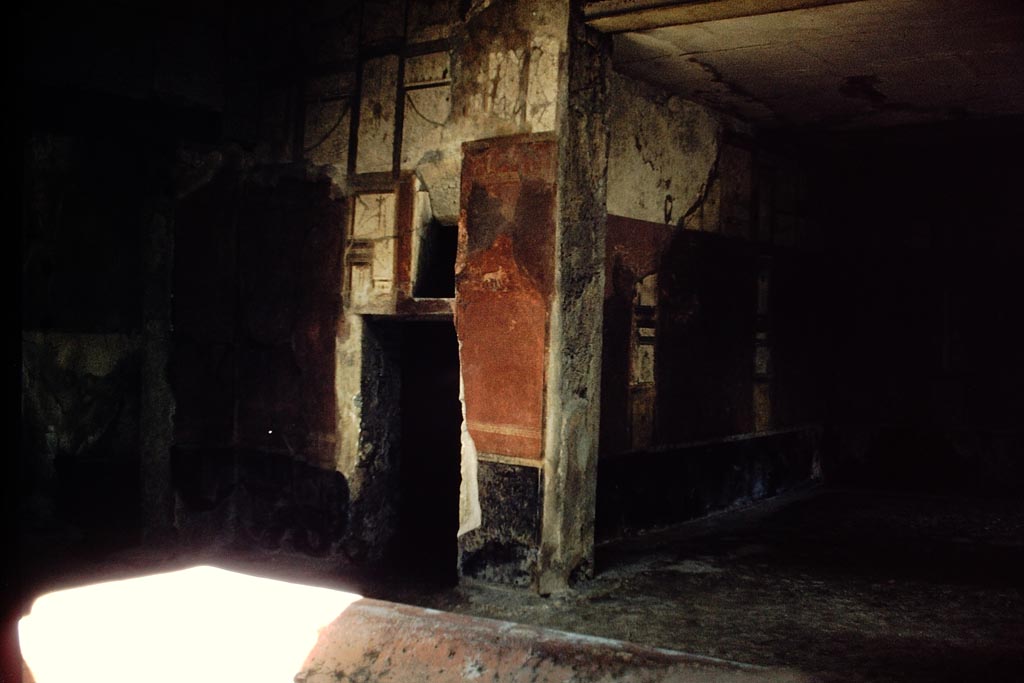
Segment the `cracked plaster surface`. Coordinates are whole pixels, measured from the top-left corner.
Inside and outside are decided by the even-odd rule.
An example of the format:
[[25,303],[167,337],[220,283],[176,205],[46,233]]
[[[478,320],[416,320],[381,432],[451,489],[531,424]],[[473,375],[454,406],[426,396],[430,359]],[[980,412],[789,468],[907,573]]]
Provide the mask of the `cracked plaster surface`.
[[718,156],[722,125],[712,113],[699,105],[674,97],[667,97],[655,90],[615,75],[611,92],[610,121],[611,137],[608,168],[608,213],[651,222],[675,225],[700,202],[712,177]]

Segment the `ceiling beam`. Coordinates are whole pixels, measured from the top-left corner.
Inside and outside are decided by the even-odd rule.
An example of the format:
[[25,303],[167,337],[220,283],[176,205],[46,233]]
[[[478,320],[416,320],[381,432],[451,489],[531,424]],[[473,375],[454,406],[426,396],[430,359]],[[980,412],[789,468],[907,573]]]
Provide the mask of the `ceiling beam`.
[[861,2],[865,0],[595,0],[584,4],[584,12],[587,23],[594,28],[605,33],[617,33],[647,30],[666,27],[809,8],[826,5],[854,2]]

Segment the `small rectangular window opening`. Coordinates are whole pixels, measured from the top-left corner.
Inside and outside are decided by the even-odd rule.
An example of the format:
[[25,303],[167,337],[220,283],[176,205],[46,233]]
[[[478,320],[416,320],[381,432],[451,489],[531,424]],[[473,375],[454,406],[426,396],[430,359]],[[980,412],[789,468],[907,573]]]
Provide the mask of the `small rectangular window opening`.
[[433,219],[422,227],[413,296],[417,298],[452,298],[455,294],[455,276],[454,272],[458,235],[457,226],[444,224]]

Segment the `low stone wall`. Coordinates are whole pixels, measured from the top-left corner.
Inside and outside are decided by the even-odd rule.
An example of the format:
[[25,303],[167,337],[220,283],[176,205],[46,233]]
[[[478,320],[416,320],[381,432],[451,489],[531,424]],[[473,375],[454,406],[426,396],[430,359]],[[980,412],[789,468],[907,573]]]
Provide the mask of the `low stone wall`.
[[744,435],[630,452],[601,459],[598,465],[596,536],[598,540],[608,540],[701,517],[715,511],[772,496],[819,477],[820,427],[809,427]]
[[567,681],[583,683],[686,683],[690,681],[805,683],[812,679],[792,670],[756,666],[602,638],[379,601],[366,599],[353,603],[333,623],[321,630],[318,641],[295,680],[302,683],[324,683],[346,680],[368,680],[399,683],[427,681],[446,682],[477,680],[499,683],[541,683]]

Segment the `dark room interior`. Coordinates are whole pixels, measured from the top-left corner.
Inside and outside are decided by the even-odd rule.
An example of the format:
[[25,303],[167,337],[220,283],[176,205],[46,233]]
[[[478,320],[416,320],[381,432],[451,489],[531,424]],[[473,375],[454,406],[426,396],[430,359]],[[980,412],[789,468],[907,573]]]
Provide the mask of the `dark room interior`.
[[[20,251],[19,446],[6,465],[5,681],[31,680],[18,649],[17,621],[45,591],[203,564],[356,592],[367,598],[660,648],[738,667],[736,680],[905,681],[1017,681],[1024,670],[1024,285],[1024,5],[1011,0],[367,0],[238,3],[231,0],[73,3],[21,3],[13,29]],[[573,669],[579,680],[692,680],[652,678]],[[301,680],[357,680],[324,669]]]

